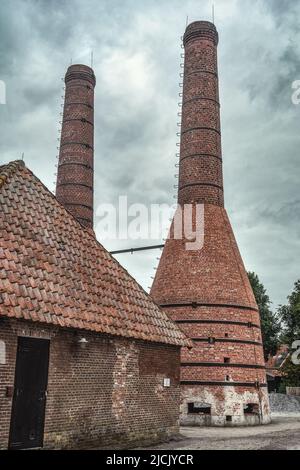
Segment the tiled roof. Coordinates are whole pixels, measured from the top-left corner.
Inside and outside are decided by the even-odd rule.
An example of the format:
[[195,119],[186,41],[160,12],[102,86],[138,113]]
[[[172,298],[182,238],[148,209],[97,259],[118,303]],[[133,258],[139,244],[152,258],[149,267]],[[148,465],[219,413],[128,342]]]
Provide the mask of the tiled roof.
[[278,350],[274,356],[270,355],[267,362],[266,361],[266,366],[267,370],[271,371],[272,370],[280,370],[289,356],[289,349],[288,345],[284,344],[282,344],[278,349]]
[[96,332],[175,345],[189,345],[188,340],[178,328],[154,303],[149,296],[128,273],[103,247],[88,230],[84,229],[22,162],[18,161],[0,167],[0,315]]

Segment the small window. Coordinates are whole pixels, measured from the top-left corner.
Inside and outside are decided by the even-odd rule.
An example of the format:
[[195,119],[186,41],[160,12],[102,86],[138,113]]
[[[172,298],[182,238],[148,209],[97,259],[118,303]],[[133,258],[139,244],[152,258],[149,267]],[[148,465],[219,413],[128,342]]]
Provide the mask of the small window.
[[211,413],[211,407],[209,404],[193,402],[192,403],[188,403],[188,413],[191,414],[195,414],[210,415]]
[[0,365],[5,365],[6,363],[6,346],[4,341],[0,340]]
[[229,337],[228,333],[225,333],[225,338],[228,338]]
[[224,363],[230,363],[230,358],[228,357],[224,357]]
[[226,418],[226,422],[232,422],[232,416],[231,415],[227,415]]
[[258,404],[254,403],[249,403],[244,405],[244,414],[258,414],[259,412],[259,408]]
[[228,375],[226,375],[225,380],[226,382],[230,382],[231,380],[230,376]]

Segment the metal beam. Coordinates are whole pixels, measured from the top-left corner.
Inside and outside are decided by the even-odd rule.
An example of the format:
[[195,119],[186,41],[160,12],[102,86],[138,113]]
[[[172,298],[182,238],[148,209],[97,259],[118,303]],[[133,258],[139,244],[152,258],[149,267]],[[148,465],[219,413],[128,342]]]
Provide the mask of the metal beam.
[[115,255],[113,254],[129,253],[133,254],[135,252],[149,250],[156,249],[160,249],[164,247],[164,244],[160,244],[162,245],[154,245],[150,246],[133,248],[121,250],[111,251],[110,254]]

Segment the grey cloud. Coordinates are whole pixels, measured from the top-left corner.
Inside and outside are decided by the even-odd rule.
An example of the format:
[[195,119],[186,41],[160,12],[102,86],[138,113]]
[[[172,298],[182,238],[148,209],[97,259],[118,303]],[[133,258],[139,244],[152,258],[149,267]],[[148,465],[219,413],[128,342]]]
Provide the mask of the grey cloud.
[[297,7],[297,1],[291,0],[272,0],[264,1],[260,0],[272,13],[277,18],[279,22],[283,22],[284,20],[285,15],[289,14],[290,12],[294,12],[295,8],[295,3]]
[[294,229],[300,237],[300,227],[299,223],[300,217],[300,200],[298,199],[296,200],[292,200],[288,202],[284,203],[278,207],[273,207],[257,208],[256,213],[262,223],[268,222],[272,224],[276,225],[280,227],[284,227],[288,226]]
[[[8,99],[7,106],[0,106],[0,162],[6,162],[19,157],[25,151],[25,163],[53,191],[55,159],[62,98],[61,80],[71,60],[89,64],[91,49],[94,53],[94,67],[97,78],[95,109],[95,207],[102,202],[117,202],[118,195],[127,194],[130,202],[173,204],[175,163],[178,102],[180,62],[180,37],[183,33],[187,14],[190,22],[196,19],[211,19],[211,1],[177,0],[137,2],[133,0],[72,0],[58,1],[14,0],[3,3],[0,24],[0,79],[6,80]],[[220,33],[219,66],[221,93],[224,166],[226,203],[246,266],[261,276],[275,304],[284,301],[295,280],[299,277],[298,266],[300,252],[298,227],[299,211],[298,189],[300,134],[300,108],[291,104],[291,82],[300,78],[299,1],[259,0],[215,0],[216,23]],[[159,252],[119,257],[122,263],[145,287],[149,287]],[[104,241],[107,248],[120,248],[133,245],[132,240]],[[150,242],[137,240],[136,245]]]

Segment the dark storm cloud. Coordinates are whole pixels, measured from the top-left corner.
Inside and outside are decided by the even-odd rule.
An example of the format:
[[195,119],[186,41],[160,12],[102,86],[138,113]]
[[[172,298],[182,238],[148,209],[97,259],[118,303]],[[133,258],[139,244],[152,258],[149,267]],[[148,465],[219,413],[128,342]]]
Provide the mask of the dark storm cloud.
[[[263,93],[265,104],[274,110],[279,109],[282,111],[284,104],[288,109],[290,106],[290,85],[296,78],[300,76],[300,29],[299,20],[300,6],[298,1],[290,0],[285,0],[281,1],[275,0],[257,0],[255,3],[257,10],[261,14],[262,31],[264,35],[259,43],[259,35],[256,41],[252,41],[251,48],[256,48],[255,66],[250,71],[249,75],[245,81],[244,85],[248,90],[251,100],[260,99]],[[248,7],[254,2],[247,2]]]
[[[119,195],[128,195],[129,203],[174,203],[175,165],[176,142],[180,62],[180,41],[188,15],[190,21],[198,19],[211,19],[211,1],[150,0],[139,2],[132,0],[68,0],[62,1],[14,0],[1,3],[0,34],[0,79],[5,80],[7,88],[7,106],[0,105],[0,162],[6,162],[18,158],[25,152],[25,162],[50,189],[54,189],[55,160],[63,90],[62,78],[70,62],[90,64],[91,49],[94,54],[94,67],[97,79],[95,94],[95,206],[103,202],[117,202]],[[300,1],[258,0],[215,0],[216,23],[220,33],[219,58],[224,166],[226,203],[246,266],[260,275],[275,303],[283,302],[294,282],[300,275],[298,268],[300,251],[299,232],[299,202],[298,193],[300,132],[300,107],[291,103],[292,82],[300,78]],[[150,252],[142,255],[120,256],[120,260],[145,287],[149,286],[158,254]],[[115,249],[148,241],[103,241],[110,248]]]
[[290,13],[291,12],[295,12],[295,8],[297,7],[297,1],[293,0],[270,0],[264,1],[260,0],[260,2],[266,6],[272,13],[276,19],[277,21],[282,22],[284,21],[284,17]]
[[263,221],[270,221],[274,224],[276,224],[280,227],[287,225],[294,228],[292,229],[296,231],[299,237],[300,235],[300,226],[299,222],[300,218],[300,200],[296,198],[296,200],[288,202],[279,207],[275,210],[269,207],[265,208],[260,212],[260,216]]

